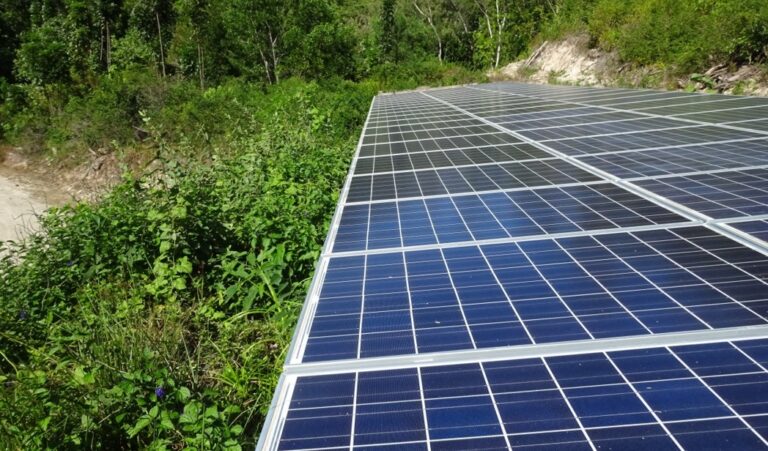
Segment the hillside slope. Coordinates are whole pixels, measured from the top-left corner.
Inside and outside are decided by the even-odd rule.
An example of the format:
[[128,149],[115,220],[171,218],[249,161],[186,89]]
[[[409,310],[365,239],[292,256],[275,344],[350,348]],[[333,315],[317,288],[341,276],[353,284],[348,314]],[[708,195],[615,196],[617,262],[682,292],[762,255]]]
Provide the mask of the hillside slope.
[[680,89],[690,91],[714,91],[727,94],[768,96],[768,72],[761,66],[754,64],[735,65],[717,64],[702,73],[693,73],[685,75],[675,75],[661,66],[638,66],[623,62],[616,51],[607,51],[594,47],[590,47],[590,35],[583,33],[575,33],[554,41],[545,41],[534,49],[528,57],[512,62],[499,70],[490,72],[489,77],[496,80],[509,80],[539,83],[569,84],[587,86],[618,87],[634,87]]

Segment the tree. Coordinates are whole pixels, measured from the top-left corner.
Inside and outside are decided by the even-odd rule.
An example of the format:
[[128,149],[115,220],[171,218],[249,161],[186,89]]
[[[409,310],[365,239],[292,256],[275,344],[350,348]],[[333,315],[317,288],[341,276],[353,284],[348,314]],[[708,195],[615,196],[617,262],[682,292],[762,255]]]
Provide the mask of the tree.
[[380,24],[378,40],[381,53],[383,60],[388,61],[396,60],[396,49],[397,45],[395,15],[395,0],[383,0],[380,20]]
[[22,43],[17,53],[15,63],[16,74],[19,78],[38,85],[45,85],[59,83],[64,83],[70,81],[70,70],[71,61],[67,44],[68,38],[63,21],[59,19],[51,19],[25,33],[22,37]]
[[22,0],[3,0],[0,12],[0,40],[3,44],[0,47],[0,76],[10,80],[13,78],[13,61],[16,52],[21,43],[20,36],[30,27],[30,20],[29,7],[26,1]]
[[164,77],[168,71],[166,62],[167,44],[172,38],[175,19],[172,0],[127,0],[124,6],[127,15],[130,28],[137,31],[146,43],[156,42],[156,56],[159,63],[160,72]]
[[451,55],[454,61],[459,61],[467,63],[472,63],[474,57],[475,49],[474,33],[479,21],[479,12],[474,0],[446,0],[444,5],[447,23],[450,31],[448,37],[453,38],[455,42]]
[[230,51],[230,61],[246,73],[250,72],[252,67],[259,65],[263,66],[265,80],[271,84],[280,82],[280,63],[283,56],[282,46],[284,34],[286,30],[286,22],[290,16],[290,3],[277,0],[231,0],[224,12],[227,34],[236,51]]
[[438,59],[442,64],[443,58],[443,43],[440,31],[438,29],[435,23],[437,11],[439,4],[436,0],[413,0],[413,5],[417,12],[424,18],[434,34],[437,42],[437,55]]
[[227,57],[228,48],[232,45],[227,39],[224,15],[225,9],[229,7],[230,2],[225,0],[175,0],[174,7],[175,26],[168,58],[175,58],[183,72],[196,77],[201,88],[205,88],[209,79],[216,80],[231,73],[231,66],[228,62]]
[[505,1],[499,0],[474,0],[482,14],[485,27],[481,27],[476,36],[481,41],[483,46],[486,51],[490,48],[492,53],[492,57],[491,65],[494,69],[498,68],[501,59],[503,46],[506,38],[506,34],[508,23],[508,6]]
[[304,0],[298,3],[290,10],[283,39],[284,69],[289,73],[318,79],[339,76],[346,78],[354,77],[356,71],[354,53],[357,43],[355,30],[342,21],[338,9],[333,3],[326,0]]

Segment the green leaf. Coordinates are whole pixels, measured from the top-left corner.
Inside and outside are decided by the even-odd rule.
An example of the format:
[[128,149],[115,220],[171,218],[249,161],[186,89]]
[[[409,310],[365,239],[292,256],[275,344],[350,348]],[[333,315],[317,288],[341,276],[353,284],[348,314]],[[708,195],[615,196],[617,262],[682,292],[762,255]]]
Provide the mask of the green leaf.
[[43,419],[38,422],[38,427],[44,431],[46,431],[48,430],[48,426],[50,422],[52,417],[50,416],[47,417]]
[[186,387],[180,387],[177,392],[177,396],[179,401],[181,402],[185,402],[191,397],[191,393],[189,389]]
[[192,403],[185,405],[183,412],[179,419],[180,423],[185,424],[193,423],[197,423],[199,417],[200,411],[199,402],[192,402]]
[[182,290],[186,289],[186,283],[185,279],[181,278],[175,278],[173,282],[173,285],[174,289],[178,290]]
[[219,414],[217,406],[213,406],[209,407],[206,409],[204,414],[206,418],[218,418]]
[[174,424],[170,418],[168,411],[164,410],[161,414],[160,419],[160,424],[163,429],[168,430],[174,430],[175,428]]
[[187,274],[191,274],[193,270],[192,264],[188,257],[184,256],[177,261],[173,269],[178,273]]
[[133,427],[128,430],[128,435],[132,438],[134,437],[151,423],[151,419],[148,416],[144,415],[137,422]]

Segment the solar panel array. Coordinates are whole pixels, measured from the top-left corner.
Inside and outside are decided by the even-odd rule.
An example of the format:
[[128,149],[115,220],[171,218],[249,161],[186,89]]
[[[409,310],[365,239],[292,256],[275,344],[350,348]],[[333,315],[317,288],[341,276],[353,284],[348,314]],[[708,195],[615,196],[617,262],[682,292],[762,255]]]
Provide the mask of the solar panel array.
[[285,450],[411,450],[640,448],[645,449],[759,449],[768,447],[768,112],[768,99],[653,91],[497,83],[383,95],[374,98],[258,447]]

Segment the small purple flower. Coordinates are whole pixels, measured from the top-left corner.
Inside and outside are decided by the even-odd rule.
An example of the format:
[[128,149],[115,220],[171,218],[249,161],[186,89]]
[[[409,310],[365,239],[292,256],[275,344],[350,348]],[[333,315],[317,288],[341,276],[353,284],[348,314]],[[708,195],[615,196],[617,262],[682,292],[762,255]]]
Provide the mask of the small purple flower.
[[25,320],[27,317],[27,311],[25,310],[21,310],[18,315],[19,320]]
[[67,267],[72,267],[74,264],[74,262],[72,261],[68,261],[66,264]]
[[154,392],[157,397],[157,398],[161,399],[167,394],[162,386],[159,387],[157,387]]

